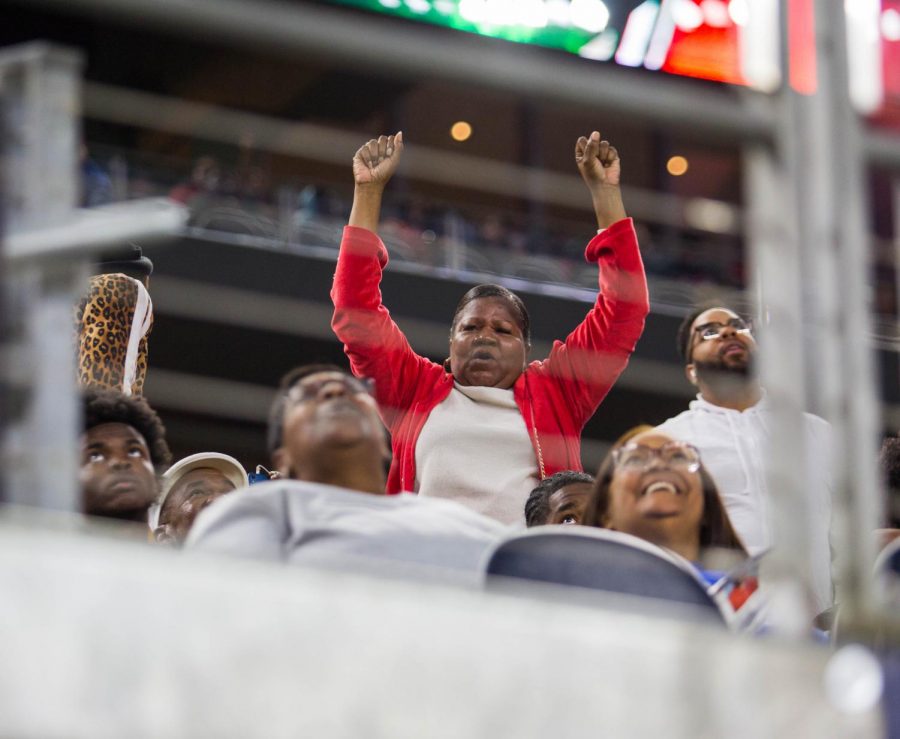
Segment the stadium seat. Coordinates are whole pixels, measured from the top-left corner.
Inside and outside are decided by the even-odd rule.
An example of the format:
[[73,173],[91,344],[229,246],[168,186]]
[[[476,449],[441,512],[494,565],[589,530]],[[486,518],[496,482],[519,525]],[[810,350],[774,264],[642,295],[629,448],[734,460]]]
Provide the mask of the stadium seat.
[[638,538],[622,533],[586,527],[542,526],[500,542],[486,556],[485,572],[489,579],[494,577],[515,578],[574,586],[699,606],[723,624],[725,620],[718,606],[707,593],[706,584],[688,562]]
[[895,577],[900,576],[900,539],[895,539],[881,551],[876,561],[875,570],[878,574],[893,574]]

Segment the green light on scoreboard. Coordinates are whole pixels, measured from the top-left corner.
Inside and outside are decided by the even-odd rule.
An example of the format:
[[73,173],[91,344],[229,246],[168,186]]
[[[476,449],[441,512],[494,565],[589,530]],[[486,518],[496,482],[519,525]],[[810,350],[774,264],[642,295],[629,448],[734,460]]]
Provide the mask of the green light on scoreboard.
[[[352,6],[390,15],[519,43],[534,44],[594,58],[611,58],[618,41],[618,31],[608,27],[610,14],[606,4],[600,0],[333,0],[337,4]],[[601,53],[585,53],[585,48],[589,45]]]

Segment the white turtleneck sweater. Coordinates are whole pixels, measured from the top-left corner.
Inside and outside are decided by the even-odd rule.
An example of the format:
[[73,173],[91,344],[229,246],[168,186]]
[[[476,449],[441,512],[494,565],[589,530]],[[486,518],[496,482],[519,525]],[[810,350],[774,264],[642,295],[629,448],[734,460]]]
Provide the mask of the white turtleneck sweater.
[[451,499],[504,524],[524,524],[524,505],[529,493],[540,480],[535,453],[524,421],[514,399],[512,389],[455,385],[448,397],[433,410],[422,429],[416,445],[417,490],[420,496]]

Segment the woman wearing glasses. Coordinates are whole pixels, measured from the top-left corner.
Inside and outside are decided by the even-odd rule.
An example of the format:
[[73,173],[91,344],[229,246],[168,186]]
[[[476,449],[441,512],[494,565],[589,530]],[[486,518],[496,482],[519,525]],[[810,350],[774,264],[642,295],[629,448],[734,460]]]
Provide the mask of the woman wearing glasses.
[[[713,479],[704,467],[696,448],[645,426],[623,436],[601,465],[592,494],[582,519],[583,524],[622,532],[642,539],[676,554],[693,564],[697,573],[707,585],[707,590],[736,628],[757,631],[762,626],[764,615],[755,575],[756,563],[748,559],[745,547],[732,526]],[[719,550],[714,569],[710,569],[709,550]],[[721,550],[729,550],[735,555],[730,563]]]
[[713,480],[703,466],[696,448],[651,429],[632,437],[608,455],[599,469],[595,486],[582,520],[584,524],[620,531],[640,538],[670,550],[695,563],[700,561],[702,551],[709,548],[732,549],[746,556],[744,546],[732,526]]
[[402,134],[371,140],[357,151],[353,163],[355,190],[350,222],[344,233],[332,291],[335,310],[332,327],[345,346],[354,374],[375,378],[377,402],[392,436],[393,458],[386,491],[414,491],[424,496],[451,498],[504,523],[522,523],[525,499],[539,481],[560,470],[581,470],[579,434],[625,366],[642,330],[649,308],[646,281],[632,223],[626,216],[619,187],[620,163],[617,152],[596,131],[576,141],[574,159],[590,193],[600,232],[587,244],[585,258],[600,268],[600,293],[583,322],[542,361],[529,361],[530,319],[521,298],[499,285],[478,285],[462,297],[450,324],[449,358],[440,365],[416,354],[381,302],[380,281],[389,256],[377,233],[383,191],[398,165],[403,146]]

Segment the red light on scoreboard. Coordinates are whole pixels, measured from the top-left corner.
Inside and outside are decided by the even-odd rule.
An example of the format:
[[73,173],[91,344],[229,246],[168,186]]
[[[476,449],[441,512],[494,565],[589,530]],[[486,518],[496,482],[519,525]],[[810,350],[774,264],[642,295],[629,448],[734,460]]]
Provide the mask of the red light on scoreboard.
[[739,28],[730,16],[725,2],[718,3],[723,9],[710,12],[708,8],[717,7],[706,0],[696,0],[695,4],[701,12],[704,21],[695,28],[687,30],[677,22],[667,56],[661,69],[671,73],[723,82],[742,84],[746,83],[742,73],[739,49]]

